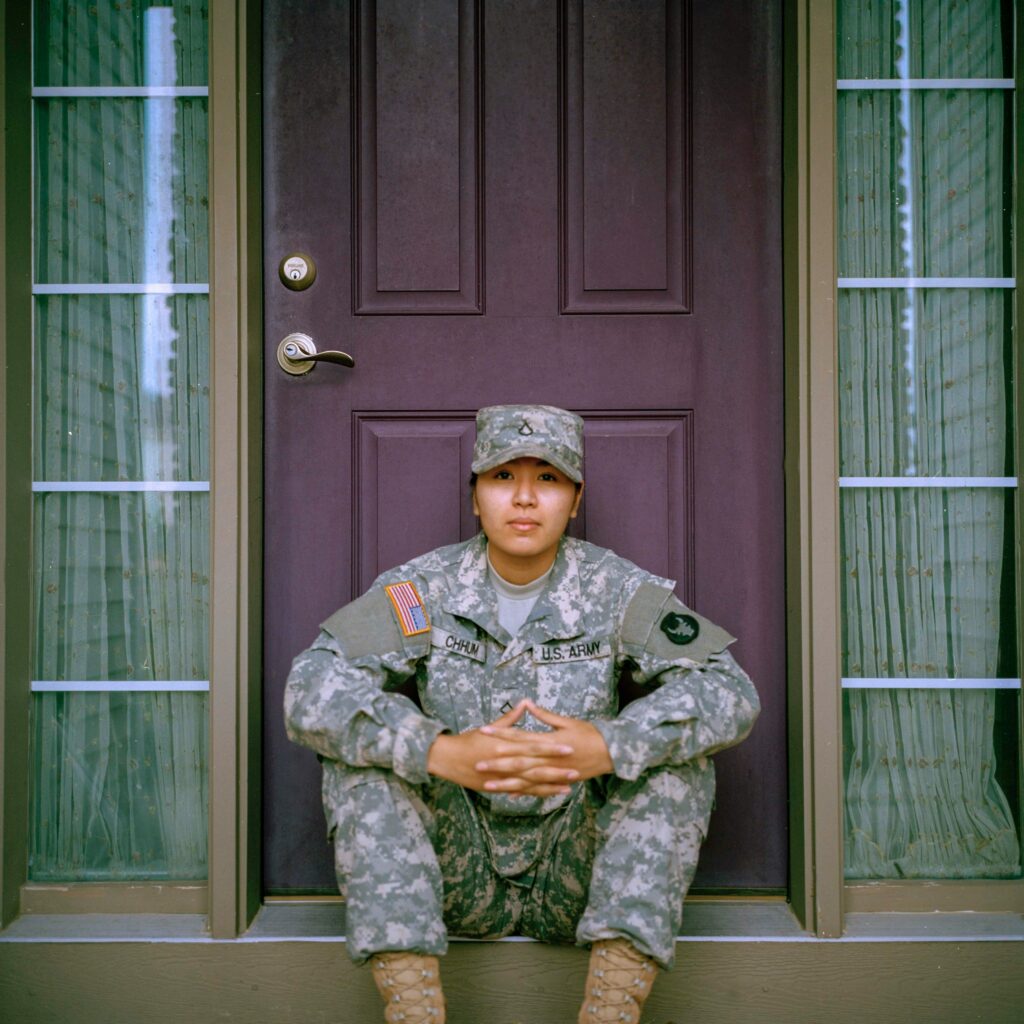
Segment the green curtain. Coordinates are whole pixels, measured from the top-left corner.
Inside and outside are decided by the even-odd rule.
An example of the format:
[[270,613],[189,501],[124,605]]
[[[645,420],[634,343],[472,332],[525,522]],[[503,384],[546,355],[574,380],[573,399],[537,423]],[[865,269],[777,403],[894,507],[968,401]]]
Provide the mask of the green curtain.
[[[1012,61],[1007,43],[1013,38],[1012,14],[1003,10],[1000,0],[836,0],[838,77],[884,79],[898,77],[898,63],[904,52],[899,42],[901,22],[906,25],[906,58],[909,76],[919,78],[1012,77]],[[1009,13],[1010,24],[1002,19]]]
[[[89,0],[35,0],[33,25],[35,84],[42,86],[127,86],[149,84],[206,85],[208,80],[208,0]],[[152,8],[172,11],[174,23],[174,81],[147,82],[144,73],[146,62],[144,31],[146,12]]]
[[200,879],[206,876],[207,849],[206,694],[180,693],[47,693],[36,695],[34,738],[37,762],[44,767],[37,777],[32,835],[32,879],[39,881],[147,879],[151,880]]
[[[207,698],[202,692],[158,692],[161,681],[208,680],[210,530],[208,493],[41,493],[35,496],[35,678],[50,681],[154,683],[154,692],[37,692],[33,704],[34,771],[31,876],[36,879],[199,879],[206,875],[207,785]],[[34,396],[35,477],[45,481],[209,481],[209,304],[206,295],[71,294],[39,296],[36,301]],[[36,100],[36,279],[42,283],[203,283],[208,280],[207,107],[205,98],[90,98]],[[42,85],[194,85],[206,83],[206,5],[202,3],[36,3],[36,83]]]
[[[1004,490],[937,488],[848,489],[841,496],[843,676],[875,678],[996,678],[1015,663],[1013,594],[1004,571],[1012,522]],[[1006,293],[992,289],[907,290],[842,290],[839,308],[841,473],[845,476],[1010,476],[1010,314]],[[839,174],[838,189],[840,275],[852,277],[1005,276],[1007,257],[1009,106],[1004,92],[971,90],[885,91],[841,91],[838,101]],[[995,746],[997,696],[994,690],[899,688],[849,690],[845,691],[845,875],[858,878],[961,878],[1013,876],[1020,872],[1020,852],[1011,809],[998,781]],[[961,77],[1001,77],[1005,72],[1000,5],[992,0],[948,4],[850,2],[839,4],[840,77]]]

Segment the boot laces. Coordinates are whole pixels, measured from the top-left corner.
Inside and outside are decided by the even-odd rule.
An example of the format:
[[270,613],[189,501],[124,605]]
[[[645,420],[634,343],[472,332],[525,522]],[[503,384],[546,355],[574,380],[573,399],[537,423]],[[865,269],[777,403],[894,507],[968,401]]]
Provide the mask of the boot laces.
[[649,994],[657,973],[651,961],[624,940],[607,940],[594,944],[587,986],[587,996],[581,1021],[594,1024],[638,1024],[643,1004]]
[[444,1004],[438,974],[436,958],[423,956],[415,953],[385,953],[374,956],[372,964],[374,979],[386,1003],[385,1018],[387,1024],[439,1024],[443,1019]]

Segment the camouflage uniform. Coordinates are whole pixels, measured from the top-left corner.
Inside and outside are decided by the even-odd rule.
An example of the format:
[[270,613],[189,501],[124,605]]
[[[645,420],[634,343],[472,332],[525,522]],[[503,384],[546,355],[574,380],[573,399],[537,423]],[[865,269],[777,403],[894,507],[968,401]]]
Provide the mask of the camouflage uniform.
[[[595,545],[563,537],[547,586],[514,638],[501,627],[482,534],[467,542],[435,550],[381,576],[366,594],[328,618],[316,642],[294,661],[286,692],[286,720],[289,736],[324,758],[323,794],[340,886],[347,899],[349,952],[357,961],[383,949],[442,954],[448,933],[480,938],[519,933],[549,941],[590,941],[621,936],[665,967],[671,966],[685,896],[708,823],[715,784],[710,754],[739,741],[748,733],[760,708],[753,686],[726,649],[733,637],[684,607],[672,593],[672,584]],[[615,774],[574,784],[569,794],[546,797],[480,794],[427,775],[427,752],[439,732],[463,732],[490,722],[526,697],[559,714],[593,721],[607,742]],[[618,684],[623,673],[643,694],[619,711]],[[416,595],[413,619],[395,600],[404,593]],[[397,691],[414,679],[420,705]],[[547,729],[527,713],[522,727]]]

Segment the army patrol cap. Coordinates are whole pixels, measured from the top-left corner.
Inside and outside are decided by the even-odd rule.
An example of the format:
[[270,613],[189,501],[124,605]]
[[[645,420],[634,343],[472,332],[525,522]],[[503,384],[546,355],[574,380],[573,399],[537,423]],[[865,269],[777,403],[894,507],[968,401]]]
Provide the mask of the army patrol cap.
[[476,418],[477,431],[472,468],[472,473],[482,473],[519,457],[533,457],[545,460],[575,483],[582,483],[583,443],[583,419],[567,410],[545,405],[498,405],[480,409]]

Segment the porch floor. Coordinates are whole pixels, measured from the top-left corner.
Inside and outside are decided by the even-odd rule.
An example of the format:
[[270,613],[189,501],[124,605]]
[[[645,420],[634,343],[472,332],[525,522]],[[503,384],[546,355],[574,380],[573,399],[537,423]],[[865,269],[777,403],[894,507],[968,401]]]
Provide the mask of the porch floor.
[[[336,902],[268,902],[246,934],[237,940],[212,940],[200,915],[25,915],[0,934],[0,1005],[4,1021],[32,1024],[239,1022],[246,1024],[376,1024],[383,1016],[368,970],[353,966],[344,950],[344,908]],[[842,939],[820,940],[802,930],[785,902],[698,901],[688,905],[675,971],[660,976],[644,1014],[644,1024],[764,1022],[823,1022],[979,1021],[988,1024],[1017,1023],[1024,1000],[1024,917],[1017,914],[850,914]],[[449,1024],[570,1024],[575,1021],[587,960],[582,950],[515,939],[496,942],[455,941],[443,965]]]

